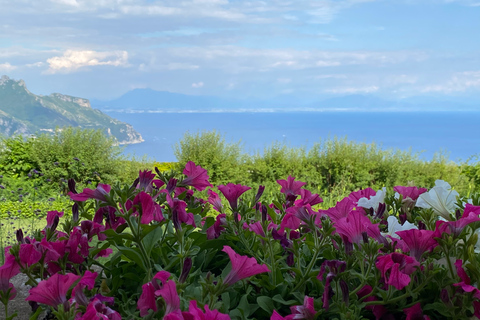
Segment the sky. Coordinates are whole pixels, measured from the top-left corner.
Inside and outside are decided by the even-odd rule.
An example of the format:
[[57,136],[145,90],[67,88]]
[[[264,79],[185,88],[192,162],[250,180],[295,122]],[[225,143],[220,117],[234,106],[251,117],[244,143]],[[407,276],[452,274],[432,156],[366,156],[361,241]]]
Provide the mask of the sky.
[[24,79],[30,91],[36,94],[62,93],[92,99],[113,99],[135,88],[143,88],[187,94],[242,98],[296,97],[303,99],[361,94],[398,99],[421,96],[480,101],[480,0],[249,0],[49,0],[0,0],[0,73],[15,79]]

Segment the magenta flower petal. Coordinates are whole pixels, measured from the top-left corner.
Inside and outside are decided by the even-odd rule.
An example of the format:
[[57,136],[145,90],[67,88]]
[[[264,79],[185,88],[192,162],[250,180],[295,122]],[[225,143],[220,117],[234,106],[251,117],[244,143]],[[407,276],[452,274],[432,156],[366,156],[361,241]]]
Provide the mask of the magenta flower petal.
[[231,285],[235,283],[240,280],[253,276],[257,274],[270,271],[266,265],[259,265],[255,258],[250,258],[246,256],[242,256],[236,253],[232,248],[228,246],[224,246],[223,251],[227,253],[231,261],[232,267],[230,273],[226,276],[224,280],[224,284]]
[[264,232],[263,227],[259,221],[256,222],[251,224],[247,224],[247,228],[251,231],[255,233],[260,236],[265,237],[265,233]]
[[394,286],[397,290],[401,290],[410,283],[411,280],[409,276],[402,272],[400,272],[400,265],[397,263],[395,263],[390,270],[390,274],[386,283],[387,284]]
[[428,230],[408,229],[410,230],[398,231],[396,232],[402,239],[410,251],[410,256],[412,256],[420,262],[422,256],[425,251],[431,250],[438,245],[437,241],[434,238],[434,231]]
[[418,261],[411,257],[403,254],[394,252],[394,253],[379,257],[376,263],[376,267],[382,273],[382,277],[385,281],[386,284],[389,284],[400,290],[410,283],[410,276],[420,265]]
[[160,296],[163,298],[166,304],[166,309],[165,313],[166,315],[177,310],[180,310],[180,299],[177,292],[176,288],[176,284],[173,280],[169,280],[169,281],[165,283],[163,287],[159,290],[155,290],[155,295]]
[[57,215],[59,218],[63,217],[64,213],[65,212],[52,211],[48,211],[47,214],[47,225],[45,229],[51,229],[54,223],[54,220]]
[[354,202],[348,197],[345,197],[345,198],[338,202],[337,203],[335,207],[330,208],[326,210],[322,210],[318,211],[322,214],[326,214],[329,217],[331,221],[335,222],[340,219],[348,216],[348,214],[352,211],[355,206]]
[[140,169],[139,174],[137,189],[143,189],[147,192],[151,192],[153,188],[152,189],[152,184],[154,177],[155,179],[155,174],[151,171],[147,170],[141,171]]
[[226,220],[226,214],[220,214],[218,215],[217,215],[215,223],[210,227],[206,230],[207,235],[207,239],[209,239],[209,240],[218,238],[223,230],[225,230],[224,226],[226,226],[227,225]]
[[314,308],[314,299],[311,297],[305,296],[304,300],[304,304],[300,306],[294,306],[290,307],[293,316],[292,319],[297,319],[314,320],[316,312]]
[[[189,306],[189,315],[193,316],[194,320],[229,320],[231,319],[229,315],[220,313],[218,310],[210,310],[208,306],[209,305],[205,305],[205,312],[204,312],[199,308],[197,307],[197,303],[195,300],[191,300]],[[183,318],[186,319],[188,318]]]
[[162,221],[163,217],[161,207],[152,199],[151,195],[143,191],[142,191],[134,197],[133,205],[137,205],[140,204],[141,210],[141,216],[140,223],[144,224],[148,224],[153,221]]
[[91,301],[87,307],[85,314],[81,317],[77,319],[79,320],[121,320],[121,317],[119,313],[113,310],[102,303],[99,299],[96,298],[92,301]]
[[298,206],[307,205],[313,206],[315,205],[323,202],[323,199],[317,194],[312,194],[309,190],[305,189],[301,189],[300,191],[301,199],[295,201],[295,205]]
[[411,307],[403,310],[404,311],[406,316],[406,320],[428,320],[431,319],[427,316],[423,315],[423,312],[421,307],[421,303],[419,302]]
[[10,294],[10,299],[13,299],[16,293],[15,289],[11,283],[9,282],[11,278],[18,274],[20,271],[20,266],[16,263],[14,255],[7,254],[5,258],[5,264],[0,267],[0,292],[6,293],[9,288],[13,288]]
[[417,200],[418,197],[422,194],[428,191],[428,189],[424,188],[419,188],[415,186],[410,187],[400,186],[394,186],[394,191],[400,193],[398,194],[402,195],[403,199],[409,198],[413,200]]
[[38,251],[37,247],[33,244],[21,244],[20,247],[19,254],[20,262],[25,266],[30,266],[40,261],[41,257],[42,257],[42,253]]
[[355,204],[357,204],[359,199],[364,198],[370,199],[371,197],[376,195],[376,191],[371,188],[368,188],[360,190],[353,192],[351,192],[348,197]]
[[182,181],[181,184],[193,187],[199,191],[203,190],[207,187],[213,187],[208,181],[209,177],[206,170],[200,166],[196,166],[194,162],[190,161],[186,164],[183,174],[188,177]]
[[71,273],[64,275],[57,273],[49,278],[40,282],[37,287],[35,287],[29,290],[30,294],[25,300],[29,301],[33,301],[51,306],[55,308],[59,305],[67,302],[66,294],[74,282],[76,282],[80,277],[79,275],[75,275]]
[[220,198],[218,194],[213,191],[213,190],[210,189],[207,191],[209,196],[208,201],[212,206],[213,204],[214,209],[218,211],[218,212],[222,212],[223,210],[223,206]]
[[85,201],[89,199],[95,199],[100,201],[107,202],[107,200],[105,196],[108,195],[111,189],[110,185],[104,184],[99,183],[96,189],[92,190],[94,189],[85,188],[82,193],[78,194],[73,194],[75,193],[69,192],[68,194],[73,201]]
[[152,283],[150,282],[143,285],[142,286],[142,293],[137,303],[137,307],[140,311],[140,316],[144,317],[148,314],[148,310],[152,309],[155,313],[157,310],[157,306],[156,302],[155,289]]
[[218,188],[222,193],[225,197],[229,203],[233,211],[236,211],[238,204],[238,198],[245,192],[251,189],[250,187],[239,184],[228,183],[227,185],[222,185],[218,186]]
[[282,187],[280,191],[282,193],[283,193],[288,196],[289,195],[300,195],[301,189],[307,183],[299,181],[295,181],[295,177],[290,176],[285,180],[277,180],[277,183],[281,185]]
[[366,232],[368,236],[378,239],[380,232],[377,224],[373,224],[369,218],[362,214],[358,211],[354,210],[349,213],[347,217],[339,219],[334,224],[337,232],[344,237],[351,243],[355,243],[360,244],[363,239],[362,233]]

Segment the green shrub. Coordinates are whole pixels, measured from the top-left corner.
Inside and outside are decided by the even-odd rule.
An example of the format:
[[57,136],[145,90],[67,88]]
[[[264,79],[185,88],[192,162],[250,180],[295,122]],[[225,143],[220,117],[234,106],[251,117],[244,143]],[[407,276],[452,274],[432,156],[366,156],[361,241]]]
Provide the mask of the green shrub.
[[230,182],[237,183],[246,182],[245,176],[247,174],[245,166],[243,166],[245,156],[242,152],[242,148],[240,142],[234,143],[227,143],[223,137],[218,132],[214,131],[209,132],[203,131],[204,132],[194,134],[186,133],[181,141],[174,146],[174,153],[177,159],[177,170],[182,171],[188,161],[192,161],[197,165],[199,165],[208,170],[211,184],[221,184]]
[[260,184],[274,187],[277,179],[284,179],[290,175],[301,181],[307,182],[308,189],[321,195],[330,203],[342,198],[352,191],[364,188],[371,187],[377,190],[387,185],[415,185],[421,187],[431,187],[437,179],[447,180],[460,193],[471,193],[480,183],[480,164],[459,165],[449,160],[445,154],[437,153],[431,161],[422,160],[419,153],[391,149],[385,150],[376,144],[358,143],[342,138],[334,138],[318,142],[309,150],[303,147],[290,147],[278,142],[253,155],[244,154],[239,143],[227,143],[218,132],[204,132],[193,134],[186,133],[184,137],[176,146],[175,151],[178,161],[177,170],[183,170],[186,162],[191,160],[208,170],[212,183],[217,185],[228,182],[241,183],[256,188]]
[[21,219],[34,219],[46,217],[48,211],[63,211],[67,216],[71,214],[72,201],[68,197],[56,195],[58,196],[53,197],[48,200],[39,201],[27,200],[21,202],[8,200],[4,201],[0,201],[0,219],[5,219],[11,217],[15,217]]

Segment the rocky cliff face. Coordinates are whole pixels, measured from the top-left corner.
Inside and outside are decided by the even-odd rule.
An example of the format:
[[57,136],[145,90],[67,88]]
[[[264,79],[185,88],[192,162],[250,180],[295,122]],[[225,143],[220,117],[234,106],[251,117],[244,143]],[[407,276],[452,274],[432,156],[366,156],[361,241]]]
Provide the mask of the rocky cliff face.
[[61,127],[68,126],[102,130],[109,136],[114,136],[119,144],[130,144],[143,142],[141,135],[130,125],[117,120],[110,117],[98,110],[92,108],[90,104],[89,100],[56,93],[46,96],[35,95],[28,90],[23,80],[17,81],[3,75],[0,79],[0,133],[9,136],[17,134],[34,134],[42,132],[53,132],[56,127]]

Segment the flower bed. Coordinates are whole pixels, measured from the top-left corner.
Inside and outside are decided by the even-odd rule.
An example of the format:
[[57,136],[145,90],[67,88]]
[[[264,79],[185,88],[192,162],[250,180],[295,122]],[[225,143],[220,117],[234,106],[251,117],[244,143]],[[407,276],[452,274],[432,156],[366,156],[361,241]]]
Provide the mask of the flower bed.
[[24,237],[21,229],[17,233],[17,244],[6,249],[6,262],[0,269],[0,300],[5,306],[5,319],[14,319],[16,315],[8,309],[8,302],[15,297],[16,290],[8,280],[20,272],[26,274],[32,287],[26,300],[31,302],[33,318],[46,308],[57,319],[354,319],[463,319],[480,316],[480,292],[477,287],[480,276],[477,229],[480,225],[478,197],[463,199],[441,179],[430,189],[397,186],[376,191],[369,188],[353,192],[330,209],[319,210],[320,197],[303,188],[305,184],[290,177],[277,181],[281,191],[272,203],[262,202],[263,187],[253,191],[247,186],[230,183],[218,187],[222,196],[208,189],[208,199],[198,198],[194,190],[201,191],[211,187],[206,170],[189,161],[182,174],[142,171],[131,186],[99,184],[96,189],[85,189],[78,194],[73,181],[69,181],[70,197],[75,203],[68,218],[58,211],[48,211],[47,226],[30,237]]

